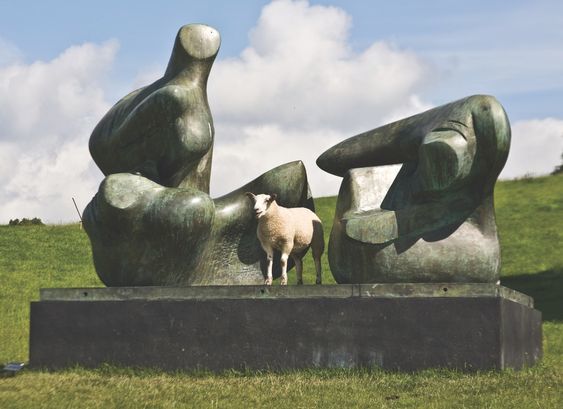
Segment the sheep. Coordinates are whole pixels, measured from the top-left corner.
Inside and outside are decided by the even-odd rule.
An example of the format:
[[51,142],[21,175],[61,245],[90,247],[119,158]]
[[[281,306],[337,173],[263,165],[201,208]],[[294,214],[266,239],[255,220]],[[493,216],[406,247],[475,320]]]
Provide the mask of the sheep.
[[277,194],[261,194],[255,195],[249,191],[245,193],[253,202],[253,208],[258,222],[257,235],[262,247],[266,253],[268,262],[266,285],[272,285],[272,270],[274,249],[281,252],[281,266],[282,270],[281,285],[287,285],[287,262],[290,255],[293,259],[296,267],[297,284],[303,284],[302,271],[303,267],[302,260],[307,251],[311,247],[316,270],[316,284],[322,284],[322,276],[321,257],[324,251],[324,241],[322,223],[316,214],[307,208],[285,208],[276,203]]

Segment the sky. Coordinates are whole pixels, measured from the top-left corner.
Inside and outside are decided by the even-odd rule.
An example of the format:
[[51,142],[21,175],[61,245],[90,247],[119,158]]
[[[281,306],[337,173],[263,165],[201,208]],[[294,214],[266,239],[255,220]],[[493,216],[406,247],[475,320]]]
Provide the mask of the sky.
[[501,179],[547,174],[563,160],[563,1],[485,1],[459,2],[436,0],[361,1],[319,0],[229,1],[225,0],[140,2],[136,1],[0,1],[0,224],[14,218],[37,217],[52,224],[78,220],[72,201],[73,196],[82,210],[95,194],[103,177],[88,153],[88,139],[94,126],[114,103],[131,90],[147,85],[163,75],[177,30],[186,23],[206,23],[220,31],[223,42],[208,82],[209,101],[216,129],[210,194],[215,197],[232,191],[277,165],[298,159],[305,161],[314,197],[336,195],[341,179],[320,171],[314,160],[326,149],[344,139],[379,126],[473,94],[493,94],[505,108],[512,124],[512,147]]

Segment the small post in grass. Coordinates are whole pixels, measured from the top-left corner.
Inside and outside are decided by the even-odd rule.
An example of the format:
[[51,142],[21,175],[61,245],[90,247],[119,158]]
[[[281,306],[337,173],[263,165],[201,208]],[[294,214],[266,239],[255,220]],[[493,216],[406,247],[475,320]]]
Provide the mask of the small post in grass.
[[79,225],[80,229],[82,229],[82,217],[75,200],[72,196],[72,200],[74,204],[76,210],[78,214],[80,220]]

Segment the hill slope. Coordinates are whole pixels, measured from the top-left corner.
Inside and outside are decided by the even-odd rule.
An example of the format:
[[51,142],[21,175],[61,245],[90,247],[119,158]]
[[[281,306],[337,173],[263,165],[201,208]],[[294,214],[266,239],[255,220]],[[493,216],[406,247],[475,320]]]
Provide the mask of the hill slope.
[[[227,374],[223,375],[197,374],[164,374],[157,372],[109,368],[93,371],[73,370],[52,374],[31,371],[0,383],[0,407],[146,407],[168,407],[217,406],[246,407],[251,406],[308,407],[322,403],[327,407],[350,406],[351,398],[359,406],[386,406],[443,408],[455,406],[454,402],[464,407],[561,407],[563,380],[563,175],[498,183],[495,196],[503,259],[502,284],[533,296],[544,317],[544,360],[538,367],[518,372],[504,371],[499,373],[461,374],[448,371],[428,371],[413,375],[363,371],[303,371],[286,374]],[[29,316],[29,302],[38,299],[38,289],[44,287],[77,287],[102,286],[93,268],[88,237],[77,225],[20,227],[0,226],[0,362],[27,360]],[[316,199],[317,212],[323,221],[327,243],[334,213],[335,197]],[[314,283],[314,270],[311,257],[306,256],[305,283]],[[333,282],[325,255],[324,260],[324,283]],[[295,275],[290,272],[290,283],[295,283]]]

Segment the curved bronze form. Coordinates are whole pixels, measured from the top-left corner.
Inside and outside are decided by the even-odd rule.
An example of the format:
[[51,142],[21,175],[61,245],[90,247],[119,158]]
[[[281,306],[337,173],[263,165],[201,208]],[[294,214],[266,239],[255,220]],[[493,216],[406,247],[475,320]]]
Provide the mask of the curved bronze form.
[[171,57],[163,77],[148,86],[132,92],[115,104],[96,126],[90,138],[90,151],[94,160],[105,175],[123,172],[137,171],[144,176],[164,186],[173,187],[192,187],[208,193],[214,137],[214,127],[207,99],[206,85],[209,74],[220,45],[220,34],[213,28],[203,25],[186,25],[181,28],[177,34]]
[[[91,240],[96,271],[107,286],[226,284],[262,284],[264,279],[265,257],[256,236],[256,222],[244,191],[277,193],[285,207],[313,206],[304,166],[299,160],[275,168],[234,192],[215,200],[208,197],[214,136],[214,128],[206,93],[207,79],[220,45],[220,33],[208,26],[195,24],[183,26],[178,32],[170,60],[164,76],[150,85],[130,93],[109,110],[93,131],[90,140],[90,150],[93,158],[106,177],[96,195],[84,211],[84,227]],[[278,264],[274,269],[274,276],[280,276],[280,268]]]
[[[510,127],[504,108],[491,96],[472,96],[381,127],[353,137],[331,148],[318,158],[317,163],[323,170],[344,177],[339,194],[334,223],[329,246],[329,261],[336,280],[341,283],[409,282],[494,282],[498,280],[500,265],[500,251],[494,213],[493,196],[494,184],[507,159],[510,142]],[[374,166],[404,164],[385,197],[379,197],[373,187],[377,181]]]

